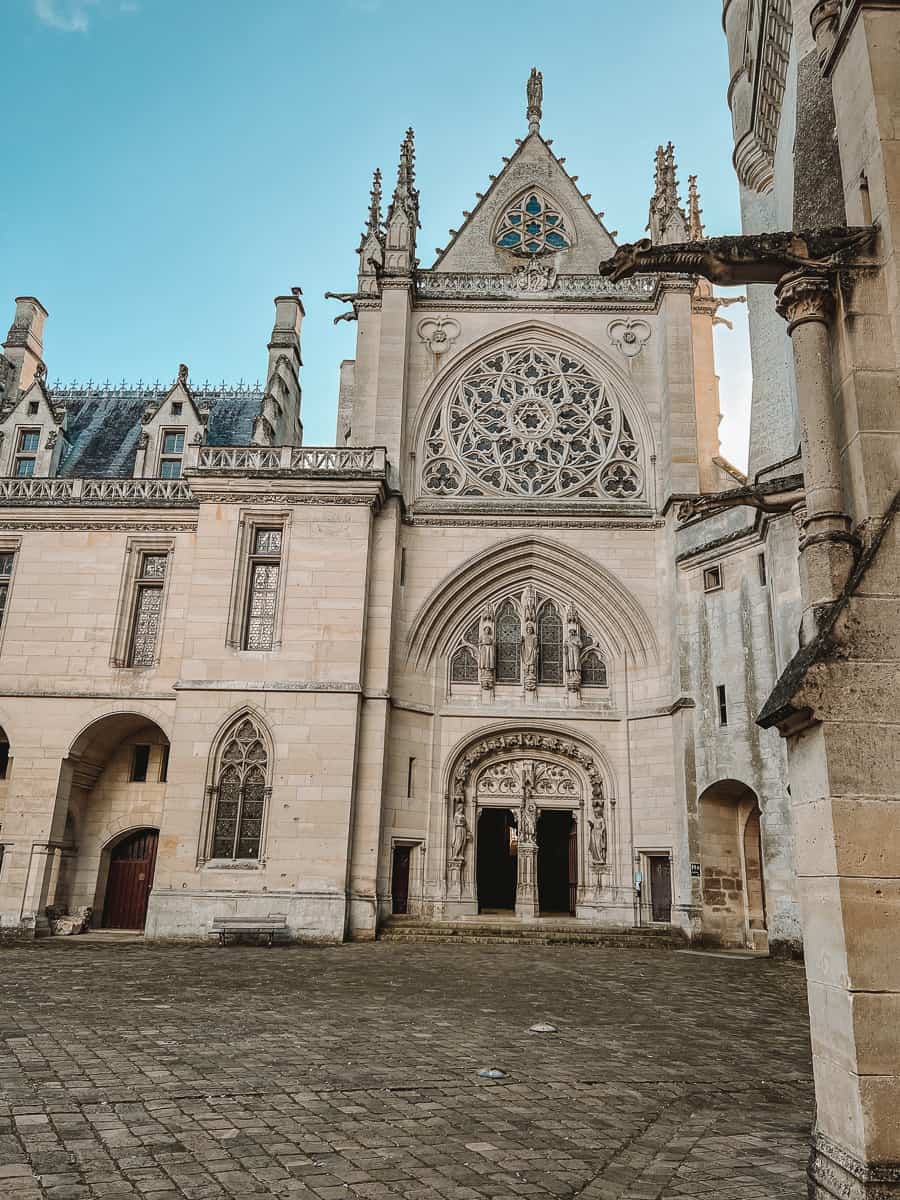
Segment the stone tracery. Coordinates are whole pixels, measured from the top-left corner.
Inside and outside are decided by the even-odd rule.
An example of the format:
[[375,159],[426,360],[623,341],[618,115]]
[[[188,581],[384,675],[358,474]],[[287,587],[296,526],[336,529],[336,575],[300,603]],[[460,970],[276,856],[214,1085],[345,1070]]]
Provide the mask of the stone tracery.
[[613,387],[581,359],[548,344],[519,343],[492,351],[481,358],[457,381],[431,422],[424,448],[423,491],[435,497],[473,497],[486,496],[528,498],[577,496],[626,499],[639,498],[644,487],[639,443]]
[[495,685],[522,684],[526,691],[534,691],[538,685],[565,686],[574,693],[582,687],[608,687],[608,669],[595,638],[585,631],[575,605],[539,593],[529,585],[520,594],[507,596],[498,604],[485,603],[477,618],[468,623],[458,642],[449,655],[451,685],[479,682],[483,690],[490,691]]

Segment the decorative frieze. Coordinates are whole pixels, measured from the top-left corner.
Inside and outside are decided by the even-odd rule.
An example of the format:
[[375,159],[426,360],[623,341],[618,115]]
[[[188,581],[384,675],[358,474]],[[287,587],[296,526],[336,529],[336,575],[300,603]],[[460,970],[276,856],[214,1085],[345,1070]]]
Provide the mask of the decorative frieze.
[[0,477],[0,504],[19,504],[40,505],[50,503],[56,504],[147,505],[191,505],[196,503],[188,483],[184,480],[115,478],[97,479],[65,478],[28,478]]
[[653,302],[659,285],[658,276],[647,276],[615,282],[598,274],[571,275],[557,274],[550,268],[534,264],[527,264],[508,274],[476,272],[460,273],[421,271],[415,274],[417,297],[421,300],[507,299],[535,297],[569,300],[612,300]]

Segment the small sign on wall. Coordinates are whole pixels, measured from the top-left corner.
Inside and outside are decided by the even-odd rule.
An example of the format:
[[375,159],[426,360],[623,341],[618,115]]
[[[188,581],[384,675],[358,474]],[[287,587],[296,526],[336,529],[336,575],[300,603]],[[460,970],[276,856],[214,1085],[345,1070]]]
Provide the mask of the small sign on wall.
[[690,874],[692,878],[701,878],[701,864],[698,862],[690,862]]

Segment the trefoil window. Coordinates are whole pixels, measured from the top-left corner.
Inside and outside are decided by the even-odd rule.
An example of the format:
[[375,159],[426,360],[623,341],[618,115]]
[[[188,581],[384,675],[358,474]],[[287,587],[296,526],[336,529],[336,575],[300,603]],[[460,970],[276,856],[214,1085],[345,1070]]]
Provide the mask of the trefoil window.
[[162,443],[160,459],[160,477],[172,479],[181,478],[185,436],[184,430],[164,430],[162,434]]
[[141,554],[140,563],[136,583],[136,590],[132,626],[127,665],[131,667],[149,667],[155,665],[163,607],[163,593],[169,556],[164,553],[145,552]]
[[495,240],[498,247],[515,253],[534,256],[569,249],[572,244],[564,215],[550,198],[537,189],[530,189],[519,197],[515,203],[504,212]]
[[271,650],[274,644],[283,536],[283,528],[256,528],[253,532],[248,577],[248,595],[243,643],[243,648],[249,650]]
[[214,859],[259,861],[267,789],[266,780],[268,757],[264,742],[255,722],[248,717],[240,720],[226,741],[219,763],[215,792],[215,810],[211,851]]

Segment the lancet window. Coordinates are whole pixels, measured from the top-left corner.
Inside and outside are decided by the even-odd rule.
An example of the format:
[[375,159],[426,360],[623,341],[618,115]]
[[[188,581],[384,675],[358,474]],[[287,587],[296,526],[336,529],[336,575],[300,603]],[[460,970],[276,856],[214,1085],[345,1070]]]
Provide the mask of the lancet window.
[[520,679],[520,658],[521,624],[518,609],[511,601],[505,601],[498,611],[496,621],[496,679],[498,683],[518,683]]
[[267,785],[268,753],[260,729],[251,717],[242,717],[226,737],[218,760],[216,781],[214,786],[215,800],[210,856],[215,859],[258,861],[260,856],[263,822],[268,791]]
[[583,687],[608,687],[608,677],[607,666],[596,650],[589,649],[583,655],[581,661],[581,681]]
[[563,631],[562,622],[556,608],[550,601],[541,607],[538,627],[539,649],[539,679],[541,683],[552,684],[561,684],[563,680]]
[[497,230],[496,246],[522,255],[538,255],[569,249],[572,243],[566,219],[556,204],[544,193],[537,189],[528,189],[504,212]]

